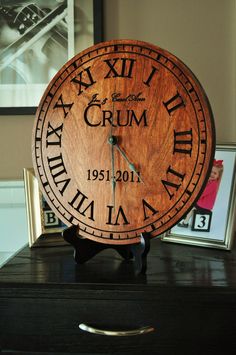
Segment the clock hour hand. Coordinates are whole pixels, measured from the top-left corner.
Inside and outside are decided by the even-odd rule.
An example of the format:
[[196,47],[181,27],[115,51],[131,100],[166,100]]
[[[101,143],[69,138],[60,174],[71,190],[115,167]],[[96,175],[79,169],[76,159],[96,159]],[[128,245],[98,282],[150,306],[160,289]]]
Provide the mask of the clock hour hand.
[[133,163],[131,163],[124,152],[120,147],[116,141],[115,146],[117,149],[121,154],[128,164],[130,170],[134,172],[141,181],[142,183],[143,181],[140,175],[137,171]]

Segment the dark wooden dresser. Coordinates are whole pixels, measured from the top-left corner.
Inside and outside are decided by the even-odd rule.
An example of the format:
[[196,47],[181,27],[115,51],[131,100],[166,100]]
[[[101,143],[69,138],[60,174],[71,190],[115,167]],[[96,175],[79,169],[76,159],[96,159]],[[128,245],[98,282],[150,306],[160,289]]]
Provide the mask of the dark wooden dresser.
[[[0,347],[2,353],[13,354],[121,354],[196,355],[220,354],[225,355],[236,354],[236,245],[232,251],[218,250],[166,243],[152,239],[150,252],[148,256],[148,268],[145,276],[135,276],[132,262],[125,261],[112,249],[105,250],[83,265],[75,265],[73,257],[73,250],[70,246],[49,248],[37,248],[31,250],[27,247],[20,252],[0,270]],[[112,336],[92,334],[78,328],[81,323],[108,330],[131,330],[149,326],[154,328],[153,332],[131,336]]]

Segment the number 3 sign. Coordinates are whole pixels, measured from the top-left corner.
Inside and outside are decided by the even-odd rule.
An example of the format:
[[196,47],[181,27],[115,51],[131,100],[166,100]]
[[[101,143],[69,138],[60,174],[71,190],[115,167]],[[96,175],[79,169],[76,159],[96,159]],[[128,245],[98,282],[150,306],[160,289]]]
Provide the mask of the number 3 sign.
[[190,228],[194,231],[200,231],[209,232],[210,230],[212,216],[212,212],[210,211],[202,213],[201,213],[196,210],[195,209],[193,216],[193,221],[192,228]]

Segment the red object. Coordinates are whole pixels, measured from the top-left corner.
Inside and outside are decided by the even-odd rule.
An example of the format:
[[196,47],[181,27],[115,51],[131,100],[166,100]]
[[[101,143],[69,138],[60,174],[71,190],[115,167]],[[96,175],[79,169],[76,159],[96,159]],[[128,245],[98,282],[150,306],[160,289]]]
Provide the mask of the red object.
[[197,202],[197,206],[202,208],[204,209],[211,210],[213,209],[217,194],[218,190],[219,181],[217,180],[209,180],[201,196]]

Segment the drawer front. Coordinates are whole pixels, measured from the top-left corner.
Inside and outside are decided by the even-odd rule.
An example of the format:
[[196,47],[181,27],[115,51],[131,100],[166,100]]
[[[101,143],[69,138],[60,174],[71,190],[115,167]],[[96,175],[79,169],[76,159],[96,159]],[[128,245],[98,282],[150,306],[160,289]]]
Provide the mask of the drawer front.
[[[22,298],[1,299],[0,308],[1,319],[0,323],[1,345],[1,350],[8,350],[50,352],[58,353],[63,352],[82,354],[113,353],[111,354],[145,353],[176,354],[192,349],[188,354],[193,354],[203,347],[209,351],[215,354],[223,347],[224,351],[228,345],[233,346],[236,350],[235,334],[236,330],[235,321],[235,304],[219,298],[217,301],[195,298],[195,302],[191,297],[191,302],[173,294],[171,303],[169,299],[148,300],[112,299],[82,299]],[[91,325],[97,328],[109,330],[130,330],[148,326],[154,327],[154,331],[144,334],[133,336],[108,336],[88,333],[78,328],[81,323]]]

